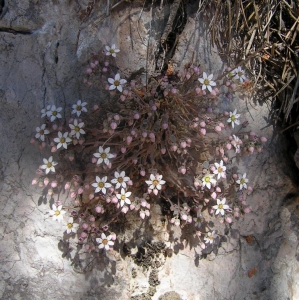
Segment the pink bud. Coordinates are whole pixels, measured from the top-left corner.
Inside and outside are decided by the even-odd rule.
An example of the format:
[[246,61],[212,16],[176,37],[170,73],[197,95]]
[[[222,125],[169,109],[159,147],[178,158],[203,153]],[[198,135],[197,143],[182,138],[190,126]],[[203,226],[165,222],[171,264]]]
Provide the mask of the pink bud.
[[102,209],[102,207],[100,206],[96,206],[95,210],[97,213],[101,213]]
[[125,101],[126,100],[126,96],[122,95],[121,94],[120,99],[121,101]]
[[95,195],[94,197],[94,194],[89,194],[89,198],[90,200],[94,199]]
[[177,93],[177,89],[173,88],[171,89],[171,93],[176,94]]
[[232,147],[233,146],[229,143],[228,144],[227,142],[226,147],[229,151]]
[[253,191],[253,188],[250,186],[248,186],[247,189],[250,193],[251,192]]
[[262,137],[260,138],[261,142],[267,142],[267,138],[266,137]]
[[166,152],[166,148],[161,148],[161,153],[164,155]]
[[246,207],[244,210],[245,213],[250,213],[251,211],[250,207]]
[[33,179],[32,181],[32,185],[36,185],[38,181],[37,179]]
[[137,111],[134,115],[134,119],[136,119],[136,120],[140,118],[140,115]]
[[216,169],[215,166],[211,166],[210,169],[213,173]]
[[140,170],[140,174],[141,176],[145,176],[145,171],[144,170]]
[[92,61],[90,64],[91,68],[95,68],[96,66]]
[[83,239],[87,237],[87,233],[83,232],[82,231],[81,236]]
[[126,148],[125,147],[121,147],[121,152],[124,154],[126,152]]
[[94,216],[90,216],[89,221],[91,222],[95,222],[95,217]]
[[212,192],[211,197],[214,199],[216,199],[217,195],[215,192]]
[[111,129],[115,130],[117,126],[117,123],[115,122],[111,122],[110,125]]
[[178,146],[175,144],[174,144],[171,146],[171,150],[175,152],[176,150],[177,152]]
[[107,68],[109,66],[109,62],[107,61],[105,61],[104,64]]
[[132,202],[129,207],[131,209],[129,210],[134,210],[135,208],[135,206]]
[[186,172],[186,167],[184,166],[182,166],[179,168],[179,172],[183,174],[187,173]]
[[86,69],[86,73],[89,74],[93,73],[92,72],[92,70],[93,69],[90,68]]
[[95,111],[99,109],[99,106],[98,105],[94,105],[93,108]]
[[250,147],[248,148],[250,149],[248,149],[250,153],[253,153],[254,151],[254,147],[252,146]]
[[164,129],[164,130],[168,128],[168,123],[163,123],[162,125],[162,129]]
[[36,139],[35,138],[31,138],[30,141],[31,145],[32,144],[36,142]]
[[236,89],[236,85],[237,84],[233,83],[231,85],[232,90],[235,90]]
[[129,208],[126,206],[122,206],[124,207],[120,210],[125,214],[127,213]]
[[202,95],[202,91],[201,88],[197,87],[195,90],[197,94],[198,95]]
[[147,132],[143,131],[145,132],[142,132],[142,137],[145,138],[147,137]]
[[149,135],[150,139],[154,139],[155,138],[155,134],[152,132],[150,132]]
[[51,186],[52,188],[56,188],[58,184],[57,181],[53,181],[52,183],[51,181]]
[[71,192],[70,196],[71,198],[75,198],[76,196],[76,192],[72,191],[74,192]]
[[221,132],[221,127],[219,126],[215,126],[215,131],[217,132]]
[[92,158],[92,163],[96,163],[97,162],[97,158],[93,157]]
[[168,94],[168,91],[165,90],[163,93],[163,94],[165,98]]
[[187,73],[186,75],[186,79],[189,80],[191,76],[190,73]]
[[230,217],[226,217],[225,221],[230,224],[231,222],[232,224],[232,218]]
[[130,180],[126,183],[130,186],[134,185],[133,184],[132,180]]
[[77,191],[78,194],[82,194],[84,190],[81,186]]
[[44,178],[44,184],[46,187],[49,183],[49,179],[48,178]]
[[127,144],[129,145],[132,141],[133,137],[132,139],[132,136],[127,136],[126,141],[127,139]]
[[112,203],[118,203],[118,198],[115,196],[113,196],[111,200]]
[[187,144],[186,141],[182,141],[181,140],[180,145],[182,148],[186,148]]
[[203,120],[201,123],[200,121],[200,125],[199,123],[200,127],[204,127],[203,128],[207,125],[206,124]]
[[142,210],[140,213],[140,216],[143,220],[145,218],[145,214]]
[[110,203],[111,202],[111,198],[109,197],[106,198],[106,203]]
[[57,151],[57,149],[54,145],[51,149],[52,154],[53,153]]
[[221,188],[220,187],[216,187],[216,192],[220,193],[221,192]]
[[204,135],[206,134],[206,129],[205,128],[201,128],[200,132],[203,136]]

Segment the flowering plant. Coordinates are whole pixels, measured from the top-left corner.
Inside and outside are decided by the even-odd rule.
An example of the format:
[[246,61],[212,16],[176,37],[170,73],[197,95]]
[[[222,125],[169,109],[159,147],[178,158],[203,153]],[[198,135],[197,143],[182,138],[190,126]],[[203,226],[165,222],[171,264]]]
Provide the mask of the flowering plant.
[[[158,199],[169,207],[168,217],[170,222],[176,226],[193,225],[202,248],[212,247],[217,237],[217,232],[208,225],[207,219],[213,217],[218,218],[221,223],[231,223],[245,213],[250,212],[251,208],[246,202],[246,193],[253,191],[245,174],[241,175],[233,173],[232,158],[236,155],[259,153],[266,139],[246,130],[247,122],[241,123],[242,117],[237,111],[218,113],[214,112],[219,95],[231,95],[240,87],[246,79],[243,71],[239,68],[232,71],[230,77],[221,82],[205,72],[201,76],[198,66],[186,66],[184,71],[167,74],[161,73],[151,77],[144,85],[140,78],[129,80],[123,79],[113,64],[113,60],[119,50],[113,45],[105,48],[107,52],[94,58],[86,72],[84,83],[91,87],[100,81],[106,90],[109,101],[105,106],[101,104],[92,106],[80,100],[73,104],[71,113],[75,115],[76,119],[69,118],[66,123],[62,122],[61,108],[51,104],[42,110],[43,124],[36,128],[35,140],[41,149],[50,150],[52,156],[43,159],[43,163],[37,171],[38,177],[32,182],[46,189],[55,202],[49,216],[62,222],[65,209],[69,211],[70,216],[66,224],[66,233],[70,235],[77,233],[78,242],[89,251],[106,251],[112,249],[116,242],[115,224],[130,211],[136,211],[141,220],[150,217],[152,204],[156,203]],[[62,203],[59,197],[63,189],[67,194],[66,202]]]

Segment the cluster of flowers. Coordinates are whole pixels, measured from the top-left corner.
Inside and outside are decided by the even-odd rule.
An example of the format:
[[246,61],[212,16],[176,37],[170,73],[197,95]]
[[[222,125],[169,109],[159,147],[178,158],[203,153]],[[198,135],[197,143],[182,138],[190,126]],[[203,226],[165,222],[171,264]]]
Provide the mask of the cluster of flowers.
[[[54,220],[63,221],[65,209],[69,209],[71,215],[66,223],[66,234],[78,233],[78,239],[90,252],[97,248],[108,250],[113,248],[116,236],[110,229],[121,214],[125,215],[129,211],[137,211],[141,219],[150,216],[151,203],[158,195],[170,203],[171,215],[170,222],[177,226],[194,223],[204,248],[206,244],[212,244],[216,236],[216,232],[208,227],[202,214],[203,207],[207,207],[210,215],[220,217],[220,222],[232,223],[234,218],[239,218],[241,214],[250,212],[251,208],[246,202],[246,194],[253,190],[248,184],[247,174],[232,174],[226,165],[232,156],[238,154],[260,152],[266,137],[258,137],[254,132],[242,132],[248,124],[240,121],[241,114],[235,110],[221,114],[213,113],[213,101],[221,94],[220,89],[227,88],[226,94],[235,92],[237,84],[242,84],[246,79],[244,72],[240,67],[231,71],[222,84],[213,79],[213,74],[201,73],[197,66],[187,66],[182,73],[157,74],[155,78],[144,85],[139,78],[127,82],[118,72],[114,72],[113,61],[119,51],[115,45],[105,47],[104,56],[95,57],[86,72],[84,83],[93,87],[99,76],[110,98],[107,107],[94,105],[87,124],[81,118],[81,113],[87,113],[87,103],[79,100],[72,107],[72,112],[77,118],[70,118],[66,125],[60,121],[62,108],[50,104],[40,112],[46,121],[36,129],[34,142],[38,141],[41,149],[49,146],[52,153],[61,150],[60,161],[56,162],[52,156],[43,159],[43,163],[37,171],[39,178],[32,180],[34,184],[47,188],[50,196],[59,194],[63,185],[73,203],[71,206],[64,205],[57,199],[49,213]],[[185,195],[174,201],[171,195],[183,193]],[[102,128],[98,129],[98,121],[104,117]],[[193,186],[189,184],[191,178]]]

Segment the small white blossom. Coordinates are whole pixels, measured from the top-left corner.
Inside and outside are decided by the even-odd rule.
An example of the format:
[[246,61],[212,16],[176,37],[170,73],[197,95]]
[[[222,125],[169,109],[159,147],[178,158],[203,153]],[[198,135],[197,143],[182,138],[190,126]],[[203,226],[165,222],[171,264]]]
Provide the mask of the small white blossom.
[[131,204],[131,202],[129,198],[127,197],[130,197],[131,193],[132,192],[126,192],[125,189],[124,190],[122,187],[121,192],[120,194],[116,194],[117,197],[120,201],[120,206],[122,207],[125,203],[127,204]]
[[58,135],[58,137],[56,138],[54,138],[54,142],[57,143],[58,143],[57,148],[58,150],[61,146],[62,147],[66,149],[67,149],[67,143],[71,142],[71,140],[68,136],[68,132],[65,132],[63,135],[59,130]]
[[215,215],[219,214],[219,213],[224,216],[225,210],[229,209],[229,206],[225,204],[226,200],[226,198],[221,199],[223,200],[217,199],[217,205],[214,205],[213,208],[216,209]]
[[198,227],[201,225],[204,220],[204,219],[200,211],[198,211],[197,214],[198,215],[194,218],[193,219],[194,223],[195,221],[195,226]]
[[206,236],[204,237],[205,243],[209,244],[213,244],[215,237],[216,239],[215,231],[211,232],[208,232]]
[[119,173],[116,170],[114,174],[115,178],[111,180],[111,183],[116,184],[115,189],[117,189],[121,187],[126,188],[127,186],[126,181],[127,183],[130,179],[129,177],[125,176],[125,172],[123,171]]
[[240,145],[243,143],[241,139],[235,135],[233,135],[234,140],[230,143],[235,147],[236,151],[236,153],[240,153]]
[[106,50],[106,55],[108,56],[112,55],[110,56],[116,57],[116,53],[117,53],[121,50],[117,49],[116,48],[115,44],[111,44],[113,45],[111,47],[107,46],[105,46]]
[[248,179],[246,177],[246,173],[244,173],[241,177],[239,174],[239,179],[235,182],[240,185],[240,190],[244,189],[242,188],[247,189],[247,185]]
[[212,82],[213,76],[213,74],[211,74],[208,76],[204,71],[203,73],[203,78],[198,78],[199,81],[202,85],[202,90],[205,90],[207,88],[211,93],[212,89],[212,86],[216,86],[216,84],[213,80]]
[[114,155],[110,153],[110,147],[108,147],[105,149],[102,148],[102,146],[99,147],[99,152],[92,154],[97,158],[98,158],[97,164],[101,164],[103,162],[107,165],[109,165],[109,159],[113,158],[114,156]]
[[67,226],[66,224],[67,229],[66,230],[67,234],[74,233],[76,233],[77,232],[78,224],[74,224],[73,219],[73,217],[71,217],[68,219]]
[[47,107],[42,109],[41,112],[41,118],[43,118],[43,117],[47,116],[47,114],[51,109],[51,105],[47,105]]
[[36,128],[37,134],[36,132],[35,138],[37,139],[41,139],[39,140],[44,141],[45,139],[45,135],[50,133],[50,131],[46,129],[45,130],[46,124],[42,124],[41,126]]
[[73,108],[72,114],[77,114],[77,117],[79,117],[82,111],[83,112],[87,112],[87,111],[86,107],[85,107],[87,103],[85,102],[80,101],[82,100],[78,100],[76,104],[72,105],[72,110]]
[[226,178],[226,172],[225,174],[226,168],[223,164],[223,160],[221,160],[220,163],[214,163],[214,164],[216,168],[213,173],[216,175],[217,175],[217,180],[219,180],[222,176],[222,178]]
[[112,235],[110,235],[106,236],[105,233],[102,233],[101,236],[101,238],[96,238],[96,242],[100,244],[99,245],[98,248],[101,249],[109,250],[114,244],[114,242],[112,240]]
[[162,186],[162,185],[166,183],[166,181],[162,180],[162,175],[156,174],[157,175],[151,174],[150,175],[150,180],[144,181],[150,186],[148,187],[149,193],[153,191],[154,194],[157,195],[159,190],[161,190]]
[[242,70],[242,69],[240,66],[233,71],[234,77],[234,79],[237,79],[241,82],[239,83],[243,83],[246,79],[246,78],[244,70]]
[[56,206],[54,203],[52,206],[52,210],[49,211],[50,216],[56,221],[56,220],[60,222],[61,221],[63,220],[63,216],[65,213],[66,212],[62,210],[62,205]]
[[106,194],[106,188],[110,188],[112,185],[110,183],[106,182],[107,180],[107,176],[105,176],[101,179],[100,177],[96,176],[96,183],[92,183],[92,186],[96,188],[95,190],[95,194],[96,193],[101,191],[103,194]]
[[62,107],[55,108],[57,107],[54,105],[52,105],[50,110],[48,111],[47,112],[47,116],[50,117],[50,121],[52,122],[57,118],[62,118],[61,114],[60,113],[62,109]]
[[76,136],[77,139],[79,139],[81,134],[85,134],[85,132],[82,128],[84,127],[84,122],[80,122],[79,124],[77,119],[75,119],[73,123],[74,124],[69,124],[70,129],[71,127],[71,131],[70,135],[72,136]]
[[53,161],[53,157],[51,155],[48,160],[45,158],[43,159],[44,165],[41,166],[41,169],[45,169],[45,173],[48,174],[50,171],[55,172],[55,165],[59,164],[58,163]]
[[230,122],[233,128],[234,128],[235,123],[237,125],[241,124],[239,123],[241,122],[237,119],[240,117],[240,114],[237,114],[237,110],[235,108],[234,112],[230,112],[229,114],[230,116],[228,120],[227,121],[229,124]]
[[202,179],[202,187],[206,187],[205,186],[209,189],[211,189],[211,184],[216,184],[216,180],[212,177],[214,177],[214,174],[206,174]]
[[118,74],[116,74],[114,79],[112,78],[108,78],[108,82],[111,84],[109,88],[109,90],[113,90],[116,89],[120,91],[121,93],[122,91],[122,85],[126,83],[127,81],[124,79],[120,79],[120,75]]

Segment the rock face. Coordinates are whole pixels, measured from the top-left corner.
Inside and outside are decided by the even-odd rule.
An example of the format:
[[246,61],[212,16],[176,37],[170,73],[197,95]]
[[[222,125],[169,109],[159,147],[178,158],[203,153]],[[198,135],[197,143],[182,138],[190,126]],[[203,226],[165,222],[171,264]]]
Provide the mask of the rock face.
[[[143,1],[121,1],[117,4],[112,1],[14,0],[0,2],[0,132],[1,150],[0,161],[1,193],[0,200],[1,243],[0,250],[1,264],[0,299],[9,299],[137,299],[274,299],[280,300],[299,299],[298,244],[298,193],[285,173],[285,167],[282,157],[282,142],[273,141],[259,156],[246,158],[243,165],[239,165],[240,170],[247,170],[254,190],[248,201],[254,210],[237,223],[233,224],[230,229],[234,234],[223,241],[217,253],[199,256],[200,249],[184,233],[172,232],[161,223],[159,206],[150,221],[157,240],[165,240],[168,246],[159,255],[159,264],[144,270],[120,247],[108,255],[107,260],[90,262],[91,270],[83,275],[79,261],[73,265],[68,247],[62,239],[61,226],[48,218],[50,203],[42,198],[31,184],[35,172],[44,155],[29,142],[40,122],[40,110],[48,104],[62,106],[65,112],[70,110],[72,104],[81,99],[91,104],[101,103],[101,91],[83,84],[84,73],[92,52],[100,52],[105,45],[116,44],[121,50],[116,60],[122,75],[129,76],[133,71],[145,77],[163,64],[163,55],[159,47],[160,39],[167,25],[171,8],[169,3],[142,6]],[[225,66],[218,55],[218,50],[210,46],[207,22],[197,15],[198,2],[184,6],[185,19],[180,20],[182,29],[172,42],[173,53],[169,52],[175,67],[180,68],[193,60],[209,73],[220,75]],[[265,121],[267,106],[256,106],[251,99],[236,99],[232,102],[222,101],[218,109],[239,109],[252,124],[252,130],[271,139],[272,130]],[[144,246],[145,238],[141,238],[127,247]],[[126,235],[129,241],[131,232]],[[169,234],[174,237],[172,243]]]

